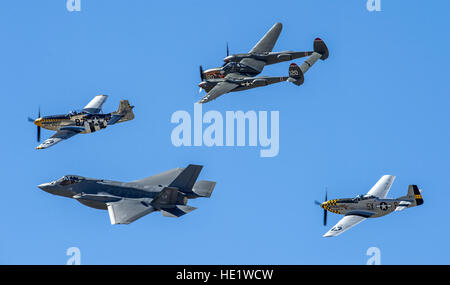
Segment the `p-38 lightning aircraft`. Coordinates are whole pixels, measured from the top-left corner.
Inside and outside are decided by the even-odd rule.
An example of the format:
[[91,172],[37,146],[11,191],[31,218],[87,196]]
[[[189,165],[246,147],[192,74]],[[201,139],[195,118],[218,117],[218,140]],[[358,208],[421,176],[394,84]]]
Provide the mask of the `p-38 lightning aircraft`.
[[[227,49],[227,57],[223,60],[226,62],[224,66],[220,68],[209,69],[204,71],[200,65],[200,74],[202,81],[199,85],[201,91],[203,88],[207,93],[198,103],[205,103],[215,99],[224,94],[231,92],[240,91],[284,81],[289,81],[299,85],[303,84],[304,80],[304,73],[319,59],[326,60],[329,55],[328,49],[324,42],[317,37],[314,42],[314,51],[302,52],[284,51],[286,52],[271,52],[274,46],[282,29],[282,24],[278,23],[273,26],[255,46],[251,49],[249,53],[243,54],[228,55],[228,46]],[[301,66],[295,78],[290,72],[291,81],[287,77],[254,77],[262,72],[263,68],[268,65],[291,60],[306,56],[310,56]]]
[[39,188],[51,194],[72,198],[85,205],[97,209],[108,210],[111,224],[128,224],[146,215],[155,211],[161,211],[163,216],[172,217],[180,217],[196,209],[196,207],[186,206],[188,199],[194,199],[200,197],[210,197],[215,186],[216,182],[206,181],[196,181],[202,169],[202,166],[196,165],[190,165],[185,168],[179,168],[171,170],[149,177],[131,182],[119,182],[100,179],[95,179],[72,175],[65,176],[55,181],[38,185]]
[[325,196],[325,202],[321,203],[317,201],[314,202],[324,208],[324,225],[326,225],[327,219],[327,211],[334,213],[345,215],[339,222],[326,233],[322,236],[327,237],[337,236],[368,218],[375,218],[384,216],[394,211],[398,211],[417,206],[422,205],[423,203],[421,192],[416,185],[409,185],[408,191],[406,195],[395,199],[390,199],[386,198],[391,186],[395,179],[395,176],[388,175],[384,175],[372,188],[366,195],[359,195],[355,198],[327,200],[327,193]]
[[73,111],[64,115],[54,115],[41,117],[40,109],[38,113],[38,118],[34,120],[30,118],[27,119],[37,125],[37,139],[40,143],[40,138],[41,128],[56,131],[56,133],[37,147],[35,149],[44,149],[54,145],[75,135],[81,133],[90,133],[95,132],[117,123],[128,121],[134,119],[134,114],[132,110],[134,106],[130,106],[128,100],[121,100],[118,110],[114,112],[106,114],[101,113],[103,105],[107,98],[107,95],[98,95],[91,100],[81,111]]

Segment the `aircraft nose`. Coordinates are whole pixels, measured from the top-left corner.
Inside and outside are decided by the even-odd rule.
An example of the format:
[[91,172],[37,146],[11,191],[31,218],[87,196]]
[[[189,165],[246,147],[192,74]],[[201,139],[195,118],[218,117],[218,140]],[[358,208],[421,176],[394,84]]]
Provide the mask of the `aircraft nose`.
[[53,187],[53,183],[44,183],[39,185],[38,184],[38,188],[47,192],[50,192]]
[[232,56],[228,56],[224,58],[224,62],[227,63],[232,59]]
[[34,123],[36,125],[40,127],[42,127],[42,120],[44,119],[41,118],[39,118],[35,120]]
[[324,209],[326,209],[328,205],[328,202],[324,202],[322,203],[321,203],[320,207]]
[[207,83],[204,82],[202,82],[198,84],[198,87],[203,88],[203,86]]

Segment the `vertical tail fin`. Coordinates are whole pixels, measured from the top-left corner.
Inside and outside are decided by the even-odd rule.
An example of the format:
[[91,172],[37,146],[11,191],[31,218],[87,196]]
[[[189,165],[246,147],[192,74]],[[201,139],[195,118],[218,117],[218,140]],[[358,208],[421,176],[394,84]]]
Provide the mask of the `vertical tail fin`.
[[416,202],[417,206],[422,205],[424,202],[422,197],[421,192],[418,188],[417,185],[410,185],[408,189],[408,195],[410,191],[412,191],[414,195],[414,198]]
[[314,41],[314,46],[313,44],[314,50],[314,52],[318,53],[321,55],[320,59],[325,60],[327,59],[329,55],[329,51],[326,45],[322,39],[318,38],[317,37]]
[[287,79],[288,81],[293,83],[298,86],[304,83],[304,74],[298,65],[294,63],[291,63],[289,67],[289,78]]
[[111,118],[109,122],[108,121],[108,125],[113,125],[113,124],[127,121],[135,119],[134,118],[134,114],[132,110],[135,106],[131,106],[128,100],[121,100],[120,103],[118,110],[115,112],[111,113]]
[[418,185],[409,185],[407,195],[401,197],[397,200],[401,200],[398,206],[395,210],[398,211],[404,210],[404,209],[421,205],[424,203],[421,193],[421,192],[417,186]]
[[192,189],[203,167],[204,166],[198,165],[194,165],[190,164],[181,172],[169,186],[170,187],[175,187],[179,189],[179,191],[186,193],[192,193]]

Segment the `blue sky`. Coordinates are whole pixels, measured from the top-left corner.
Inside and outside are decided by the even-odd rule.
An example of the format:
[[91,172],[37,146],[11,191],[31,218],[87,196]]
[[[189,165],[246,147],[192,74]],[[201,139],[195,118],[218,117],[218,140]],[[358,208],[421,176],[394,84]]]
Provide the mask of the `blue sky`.
[[[366,264],[366,249],[374,246],[380,248],[382,264],[449,264],[448,213],[444,203],[449,187],[450,153],[448,68],[450,64],[450,41],[447,36],[449,3],[445,1],[428,2],[382,1],[382,12],[368,12],[364,0],[341,1],[321,0],[283,1],[183,1],[129,1],[81,0],[82,12],[67,12],[65,1],[5,1],[0,10],[0,70],[3,125],[1,145],[2,161],[0,264],[66,264],[68,247],[79,247],[83,264]],[[315,36],[324,39],[330,50],[329,60],[318,63],[307,73],[303,87],[284,83],[224,96],[203,106],[203,111],[280,111],[280,153],[274,158],[261,158],[257,147],[174,147],[169,137],[175,125],[169,121],[173,112],[183,109],[193,114],[193,103],[198,101],[199,63],[206,68],[221,65],[227,41],[232,53],[247,52],[275,22],[283,22],[284,29],[274,50],[310,50]],[[88,208],[70,199],[49,195],[35,186],[69,174],[123,181],[135,180],[190,163],[205,165],[200,178],[218,181],[212,199],[197,199],[189,203],[199,209],[179,219],[164,218],[157,212],[126,226],[110,226],[107,212]],[[367,192],[383,174],[397,175],[389,197],[404,196],[409,184],[418,184],[423,190],[425,205],[377,219],[370,219],[336,238],[326,239],[321,236],[342,217],[329,213],[329,226],[322,227],[322,210],[312,202],[323,198],[327,186],[329,198],[350,197]],[[120,99],[128,99],[135,107],[136,120],[90,135],[81,135],[43,151],[36,151],[35,126],[25,121],[28,116],[35,116],[40,105],[43,115],[58,114],[81,108],[96,94],[109,94],[104,111],[115,111]],[[287,74],[289,62],[265,68],[263,75],[281,76]],[[43,130],[42,137],[47,139],[53,132]]]

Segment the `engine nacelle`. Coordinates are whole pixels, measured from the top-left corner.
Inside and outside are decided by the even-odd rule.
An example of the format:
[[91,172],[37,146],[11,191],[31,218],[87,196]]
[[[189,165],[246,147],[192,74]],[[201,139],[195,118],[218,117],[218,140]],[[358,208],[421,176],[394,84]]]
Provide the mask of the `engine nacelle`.
[[267,85],[267,81],[264,79],[255,79],[254,81],[253,79],[252,85],[257,87],[261,86],[265,86]]
[[293,59],[291,54],[280,54],[276,57],[281,61],[289,61]]

